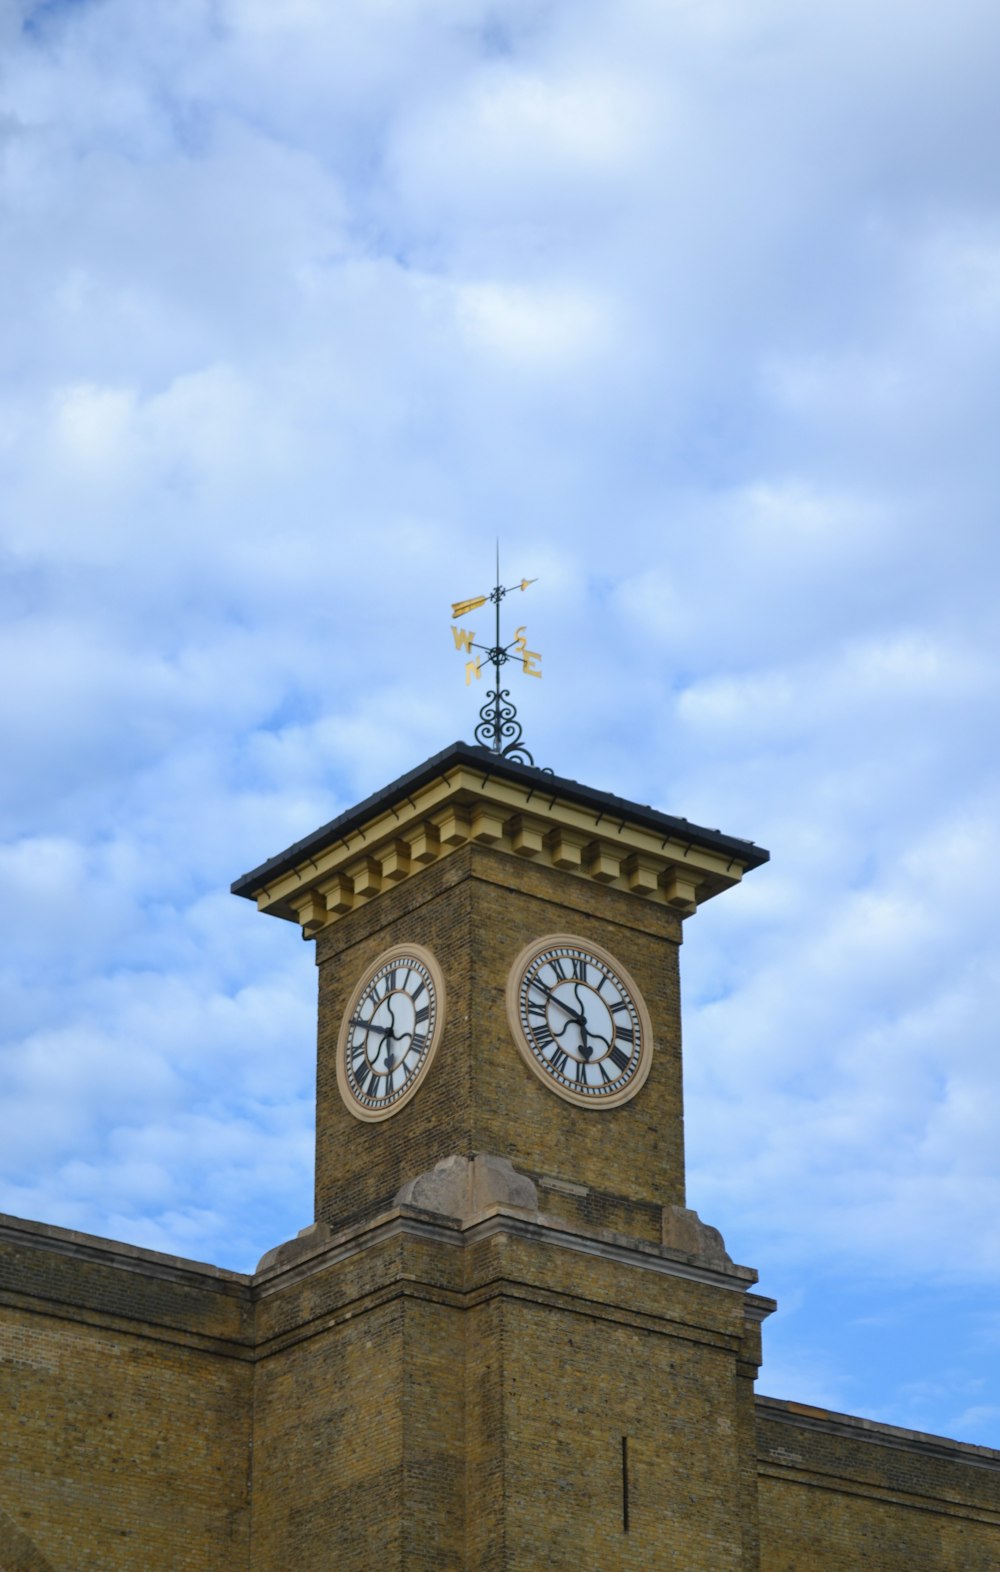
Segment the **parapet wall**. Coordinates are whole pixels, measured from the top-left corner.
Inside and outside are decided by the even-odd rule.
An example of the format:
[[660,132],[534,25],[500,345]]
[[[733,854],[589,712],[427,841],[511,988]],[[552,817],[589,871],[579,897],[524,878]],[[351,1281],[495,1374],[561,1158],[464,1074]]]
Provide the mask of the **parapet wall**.
[[855,1568],[881,1572],[996,1572],[1000,1565],[1000,1452],[769,1397],[756,1398],[761,1572],[842,1572]]
[[0,1565],[4,1572],[138,1572],[234,1572],[248,1565],[253,1313],[250,1278],[67,1230],[0,1215]]

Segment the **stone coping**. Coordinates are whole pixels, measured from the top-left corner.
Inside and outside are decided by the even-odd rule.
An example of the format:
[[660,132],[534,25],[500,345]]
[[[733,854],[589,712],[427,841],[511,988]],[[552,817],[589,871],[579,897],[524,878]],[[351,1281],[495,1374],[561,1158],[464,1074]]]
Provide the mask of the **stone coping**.
[[677,1249],[603,1229],[586,1228],[548,1214],[502,1205],[492,1205],[470,1219],[454,1218],[416,1206],[398,1205],[337,1231],[313,1224],[293,1240],[267,1253],[256,1273],[248,1274],[53,1225],[0,1214],[0,1243],[56,1253],[116,1269],[228,1290],[271,1290],[277,1279],[308,1274],[327,1263],[356,1253],[372,1241],[372,1236],[415,1235],[458,1245],[472,1243],[501,1231],[673,1275],[717,1284],[745,1293],[758,1279],[754,1269],[733,1264],[725,1268],[705,1264]]
[[755,1399],[757,1416],[762,1420],[790,1422],[803,1428],[865,1442],[919,1452],[938,1458],[1000,1470],[1000,1451],[973,1443],[968,1443],[799,1403],[758,1394]]
[[51,1252],[122,1270],[139,1272],[152,1276],[190,1282],[195,1280],[202,1286],[215,1286],[223,1290],[251,1288],[253,1276],[205,1263],[50,1224],[20,1218],[7,1214],[0,1214],[0,1243]]
[[[726,1268],[704,1264],[678,1250],[606,1230],[583,1228],[562,1218],[505,1205],[490,1206],[474,1217],[462,1220],[403,1203],[345,1230],[324,1232],[321,1224],[267,1255],[253,1282],[264,1293],[280,1290],[287,1281],[304,1278],[323,1266],[365,1249],[376,1235],[384,1240],[407,1235],[462,1247],[504,1232],[523,1239],[540,1242],[669,1275],[712,1284],[745,1294],[758,1279],[754,1269],[734,1264]],[[752,1294],[749,1298],[760,1308],[760,1319],[776,1307],[774,1301]]]

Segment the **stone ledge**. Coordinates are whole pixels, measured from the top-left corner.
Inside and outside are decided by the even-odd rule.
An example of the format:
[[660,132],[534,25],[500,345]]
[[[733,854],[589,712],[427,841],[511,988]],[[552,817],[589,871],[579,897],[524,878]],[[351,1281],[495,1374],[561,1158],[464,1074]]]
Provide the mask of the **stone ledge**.
[[152,1277],[230,1292],[240,1289],[250,1289],[252,1276],[212,1265],[52,1225],[0,1214],[0,1241],[28,1250],[46,1251]]
[[[542,1212],[528,1213],[526,1208],[494,1203],[468,1220],[404,1201],[372,1218],[331,1235],[327,1241],[313,1235],[301,1252],[288,1259],[281,1256],[282,1247],[267,1254],[275,1259],[254,1280],[256,1295],[268,1295],[325,1267],[362,1252],[373,1244],[407,1236],[428,1239],[460,1249],[502,1232],[534,1242],[542,1242],[655,1273],[723,1287],[744,1295],[759,1278],[754,1269],[731,1263],[726,1267],[706,1264],[679,1249],[598,1229],[589,1229]],[[754,1308],[753,1319],[762,1319],[775,1308],[774,1301],[758,1295],[747,1295]]]
[[1000,1470],[1000,1451],[971,1443],[965,1443],[872,1420],[758,1394],[755,1398],[756,1415],[760,1420],[791,1423],[805,1429],[924,1454],[932,1457]]

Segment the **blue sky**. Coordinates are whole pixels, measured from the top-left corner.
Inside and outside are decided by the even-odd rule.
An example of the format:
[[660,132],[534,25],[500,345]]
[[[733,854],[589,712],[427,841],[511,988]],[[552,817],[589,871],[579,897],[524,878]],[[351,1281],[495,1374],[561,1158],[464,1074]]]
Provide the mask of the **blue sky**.
[[773,862],[688,923],[684,965],[690,1200],[782,1306],[766,1328],[762,1391],[1000,1446],[1000,1085],[996,870],[1000,863],[997,719],[1000,265],[999,13],[991,0],[793,4],[791,0],[546,0],[342,0],[180,0],[15,4],[0,16],[0,300],[0,588],[5,756],[0,835],[0,1208],[242,1269],[310,1220],[315,984],[310,947],[226,892],[232,879],[460,735],[476,718],[448,632],[448,603],[488,584],[497,535],[512,577],[539,575],[522,612],[546,676],[518,693],[534,756],[562,773],[769,846]]

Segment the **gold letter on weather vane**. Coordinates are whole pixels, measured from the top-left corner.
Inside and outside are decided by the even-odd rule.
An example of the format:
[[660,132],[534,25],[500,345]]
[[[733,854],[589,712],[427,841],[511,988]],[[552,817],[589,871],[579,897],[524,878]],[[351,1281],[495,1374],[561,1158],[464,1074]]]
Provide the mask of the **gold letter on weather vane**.
[[477,679],[481,679],[480,659],[477,657],[471,661],[467,662],[465,668],[465,684],[470,686],[472,675]]
[[452,626],[452,630],[456,650],[464,651],[466,653],[470,653],[473,641],[475,636],[474,631],[468,631]]
[[540,678],[544,675],[533,663],[542,660],[539,652],[530,651],[527,646],[526,627],[523,626],[515,631],[515,647],[522,660],[522,669],[525,674]]

